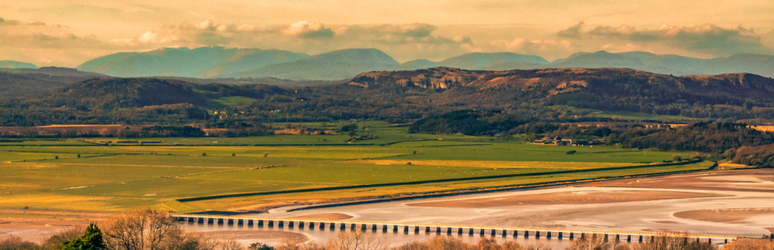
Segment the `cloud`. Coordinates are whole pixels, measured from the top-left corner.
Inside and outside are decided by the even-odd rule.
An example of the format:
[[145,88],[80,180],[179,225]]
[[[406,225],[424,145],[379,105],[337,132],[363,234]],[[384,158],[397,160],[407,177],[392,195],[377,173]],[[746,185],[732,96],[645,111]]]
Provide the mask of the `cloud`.
[[15,20],[6,20],[0,17],[0,25],[23,25],[23,23],[19,21]]
[[413,60],[422,57],[436,59],[442,59],[449,56],[474,50],[472,38],[465,36],[446,37],[433,34],[437,28],[433,25],[421,23],[386,25],[341,25],[329,27],[321,23],[302,21],[281,25],[252,24],[248,23],[220,23],[210,20],[206,20],[196,23],[183,23],[175,25],[167,25],[158,30],[147,31],[136,38],[114,39],[116,43],[131,45],[155,43],[159,46],[180,46],[193,47],[214,45],[247,48],[280,49],[313,54],[348,48],[377,48],[399,59]]
[[582,36],[583,35],[581,29],[585,23],[583,22],[579,22],[579,23],[567,29],[557,32],[557,36],[563,37],[574,38],[578,38]]
[[195,42],[202,45],[211,46],[215,46],[226,45],[230,43],[232,39],[223,35],[213,32],[205,32],[198,34],[196,37]]
[[565,40],[528,40],[521,38],[517,38],[509,41],[505,40],[495,40],[490,43],[493,51],[501,51],[503,50],[516,53],[538,55],[547,52],[552,52],[569,51],[574,49],[574,45],[569,41]]
[[750,53],[769,54],[774,52],[774,48],[762,44],[762,36],[757,34],[751,29],[747,29],[741,26],[734,28],[725,28],[710,24],[694,26],[672,26],[664,25],[656,29],[640,29],[636,27],[624,25],[616,27],[610,26],[598,26],[584,33],[580,29],[580,24],[557,33],[558,36],[573,37],[592,37],[601,38],[609,41],[622,41],[631,46],[638,47],[648,45],[663,45],[716,56],[726,56],[738,53]]
[[306,21],[301,21],[290,25],[282,31],[283,34],[305,38],[310,38],[314,39],[319,38],[330,38],[334,36],[334,32],[329,28],[325,28],[323,24]]

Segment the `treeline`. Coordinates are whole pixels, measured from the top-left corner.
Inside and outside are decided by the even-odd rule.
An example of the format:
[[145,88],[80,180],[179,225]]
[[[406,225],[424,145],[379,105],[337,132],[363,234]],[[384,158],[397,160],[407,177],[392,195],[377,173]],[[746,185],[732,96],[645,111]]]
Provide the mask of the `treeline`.
[[209,128],[196,127],[192,126],[125,126],[127,127],[107,126],[69,127],[56,128],[48,127],[6,127],[0,128],[0,138],[65,138],[88,137],[108,137],[131,138],[166,137],[201,137],[205,136],[218,137],[259,136],[273,134],[271,130],[260,123],[247,123],[243,122],[227,123],[222,123],[208,124]]
[[673,127],[666,124],[653,124],[629,122],[606,123],[596,124],[591,123],[579,124],[571,123],[525,122],[519,117],[490,111],[457,111],[424,119],[412,124],[408,131],[415,133],[483,135],[500,135],[504,137],[516,134],[530,135],[529,139],[556,138],[572,139],[576,144],[586,144],[592,141],[602,141],[607,144],[617,144],[627,148],[650,149],[665,151],[695,151],[723,157],[738,163],[764,167],[774,167],[774,134],[755,130],[744,124],[725,122],[697,122],[682,126]]
[[467,135],[477,135],[475,136],[485,135],[492,136],[527,123],[527,121],[495,111],[472,111],[466,110],[452,112],[437,116],[422,119],[413,123],[409,128],[409,133],[415,133],[420,132],[424,133],[445,134],[450,134],[461,133]]

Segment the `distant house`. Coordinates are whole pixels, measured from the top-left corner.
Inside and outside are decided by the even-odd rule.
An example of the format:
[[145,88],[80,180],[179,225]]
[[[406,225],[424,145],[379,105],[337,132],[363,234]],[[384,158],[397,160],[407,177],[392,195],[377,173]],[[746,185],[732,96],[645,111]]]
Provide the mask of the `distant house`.
[[561,140],[557,140],[553,141],[556,142],[554,143],[560,146],[568,146],[572,145],[572,140],[570,139],[559,139]]
[[533,140],[532,144],[553,144],[553,140],[547,139],[544,139],[540,140]]

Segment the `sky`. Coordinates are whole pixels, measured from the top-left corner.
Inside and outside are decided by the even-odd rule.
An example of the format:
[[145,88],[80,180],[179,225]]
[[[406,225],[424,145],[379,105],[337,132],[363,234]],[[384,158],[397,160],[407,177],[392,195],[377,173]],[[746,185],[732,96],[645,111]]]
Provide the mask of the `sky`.
[[312,55],[346,48],[377,48],[401,62],[417,59],[427,59],[436,61],[470,52],[511,52],[544,57],[550,61],[566,57],[578,52],[593,52],[604,50],[610,52],[640,51],[704,58],[723,57],[738,53],[774,54],[774,1],[748,0],[430,0],[284,0],[276,1],[254,0],[120,0],[0,0],[0,60],[16,60],[43,66],[58,66],[73,67],[94,58],[114,53],[147,51],[167,47],[187,47],[218,46],[242,48],[276,49],[307,53]]

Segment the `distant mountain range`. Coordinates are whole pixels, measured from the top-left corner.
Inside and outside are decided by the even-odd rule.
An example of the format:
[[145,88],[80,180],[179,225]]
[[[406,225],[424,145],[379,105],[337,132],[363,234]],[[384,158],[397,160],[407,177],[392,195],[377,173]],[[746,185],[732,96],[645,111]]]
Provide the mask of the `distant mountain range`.
[[14,61],[4,60],[0,62],[0,68],[11,69],[36,69],[39,68],[35,65],[30,63]]
[[[561,68],[626,68],[676,76],[695,75],[709,75],[735,73],[751,73],[774,78],[774,56],[753,54],[737,54],[727,57],[704,59],[672,55],[660,55],[641,51],[617,53],[610,53],[605,51],[576,53],[568,57],[550,62],[538,56],[517,54],[508,52],[488,53],[470,53],[446,59],[438,62],[422,59],[399,63],[386,53],[376,49],[345,49],[311,56],[307,54],[281,50],[269,50],[214,47],[202,47],[197,49],[181,48],[167,48],[145,52],[132,52],[111,54],[88,61],[78,66],[77,70],[119,77],[151,77],[156,76],[202,78],[272,78],[294,80],[323,80],[327,81],[350,79],[361,73],[373,71],[415,70],[442,66],[461,69],[501,71],[519,69]],[[23,69],[36,69],[36,65],[14,61],[0,61],[0,68]]]

